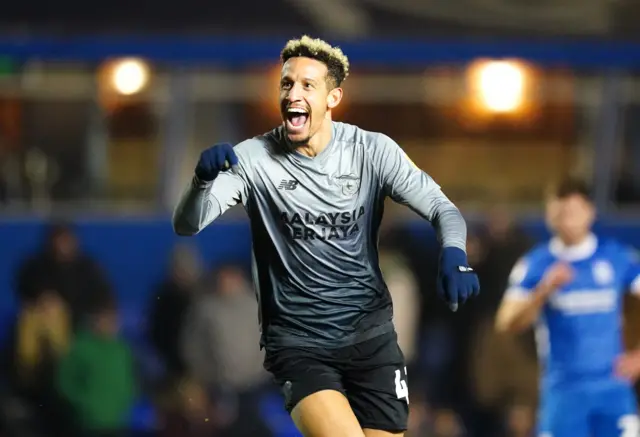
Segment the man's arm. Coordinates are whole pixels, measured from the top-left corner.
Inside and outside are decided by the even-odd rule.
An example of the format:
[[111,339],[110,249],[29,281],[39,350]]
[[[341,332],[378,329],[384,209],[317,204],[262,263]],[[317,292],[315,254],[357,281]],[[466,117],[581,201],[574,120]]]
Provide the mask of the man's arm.
[[183,192],[173,214],[172,222],[175,233],[182,236],[191,236],[198,233],[221,215],[227,210],[245,199],[248,194],[247,185],[240,175],[231,171],[227,171],[219,174],[217,178],[210,182],[202,182],[195,176]]
[[538,319],[541,311],[544,306],[551,291],[548,286],[542,284],[526,294],[519,294],[509,291],[505,295],[496,316],[495,327],[498,332],[506,332],[517,333],[525,330],[532,326]]
[[564,264],[557,264],[553,266],[543,275],[531,268],[526,260],[521,260],[514,266],[510,278],[510,285],[504,296],[495,321],[496,330],[500,332],[520,332],[530,327],[537,321],[544,306],[550,296],[563,285],[572,279],[573,274],[569,266]]
[[455,247],[465,251],[466,247],[467,229],[465,221],[457,207],[449,200],[435,181],[412,162],[401,148],[390,137],[380,134],[373,154],[374,158],[374,165],[378,172],[384,191],[396,202],[407,206],[431,223],[436,230],[440,242],[443,247]]

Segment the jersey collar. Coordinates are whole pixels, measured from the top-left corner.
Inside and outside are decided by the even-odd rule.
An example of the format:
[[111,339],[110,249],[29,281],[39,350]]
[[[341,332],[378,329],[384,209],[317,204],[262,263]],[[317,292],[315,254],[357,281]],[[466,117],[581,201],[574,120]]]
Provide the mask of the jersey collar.
[[579,261],[590,258],[596,252],[598,245],[597,237],[593,234],[589,234],[585,240],[578,244],[570,246],[565,245],[559,238],[555,237],[549,242],[549,250],[551,254],[560,259],[567,261]]

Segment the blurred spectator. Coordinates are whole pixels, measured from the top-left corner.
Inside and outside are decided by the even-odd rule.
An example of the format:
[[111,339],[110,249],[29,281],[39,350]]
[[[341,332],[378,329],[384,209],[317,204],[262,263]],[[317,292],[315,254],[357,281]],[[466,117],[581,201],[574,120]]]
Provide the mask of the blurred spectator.
[[196,287],[201,277],[201,261],[198,253],[189,246],[177,246],[172,255],[169,277],[160,285],[151,302],[150,319],[150,339],[165,367],[170,379],[183,377],[186,369],[180,349],[180,336],[183,329],[184,321]]
[[[394,323],[398,336],[399,343],[407,361],[409,383],[416,388],[411,392],[422,391],[426,379],[432,379],[431,387],[441,386],[426,374],[432,371],[438,373],[441,365],[447,361],[448,349],[431,348],[432,344],[438,343],[443,336],[441,320],[437,314],[439,302],[435,292],[437,251],[426,250],[424,244],[416,244],[418,240],[409,228],[391,219],[384,219],[381,226],[379,242],[380,266],[393,300],[394,310]],[[411,296],[407,302],[404,296]],[[401,318],[398,314],[405,314]]]
[[250,284],[241,269],[232,265],[226,265],[217,270],[213,292],[207,291],[197,298],[191,308],[183,334],[183,348],[190,374],[214,399],[218,416],[218,422],[229,422],[224,435],[234,436],[255,435],[264,435],[266,431],[262,424],[258,412],[259,398],[269,378],[263,367],[263,353],[259,348],[260,334],[258,319],[258,305]]
[[218,435],[217,431],[218,425],[214,407],[203,387],[192,380],[186,378],[180,381],[173,381],[177,385],[168,387],[165,391],[165,397],[161,404],[161,408],[163,412],[163,418],[158,437],[214,437]]
[[389,250],[381,250],[380,255],[380,267],[393,301],[394,324],[398,337],[398,343],[405,357],[407,365],[413,364],[417,354],[417,338],[420,307],[420,298],[416,279],[405,260],[400,253]]
[[[481,299],[476,300],[468,309],[470,313],[469,328],[466,342],[469,353],[471,390],[477,403],[478,413],[482,423],[475,424],[476,432],[482,435],[491,435],[505,431],[510,435],[521,435],[531,430],[527,417],[533,415],[537,404],[537,390],[538,364],[534,336],[531,330],[514,337],[509,337],[496,333],[494,329],[495,315],[507,285],[511,269],[520,257],[531,247],[532,243],[526,234],[516,227],[512,217],[507,210],[497,207],[488,215],[486,232],[483,238],[472,236],[468,249],[479,276],[482,289]],[[506,367],[510,372],[503,372]]]
[[454,410],[448,409],[443,409],[433,410],[423,398],[419,396],[414,396],[409,405],[410,411],[408,429],[404,437],[467,437],[468,435],[463,424],[458,415]]
[[136,392],[136,382],[133,358],[127,344],[118,337],[119,325],[117,309],[114,301],[110,299],[96,307],[90,316],[86,326],[81,329],[71,347],[69,354],[62,360],[58,374],[58,384],[61,394],[72,407],[74,423],[79,436],[104,437],[122,436],[128,426],[130,412],[135,400]]
[[23,387],[40,387],[48,381],[55,362],[66,352],[70,339],[69,316],[64,303],[60,298],[58,294],[50,290],[45,290],[39,296],[34,303],[26,306],[20,311],[17,328],[17,336],[15,361],[14,361],[17,380]]
[[467,435],[464,427],[458,415],[452,410],[445,409],[435,412],[434,415],[432,429],[433,429],[432,434],[435,437],[462,437]]
[[507,409],[507,437],[531,437],[534,433],[536,418],[536,410],[530,405],[516,405]]
[[507,287],[508,279],[512,268],[516,262],[526,251],[530,249],[533,243],[527,234],[517,226],[512,215],[506,208],[496,207],[487,216],[486,232],[482,241],[484,253],[482,258],[484,273],[482,279],[482,299],[478,299],[476,309],[479,315],[493,318],[502,298],[503,294]]
[[79,326],[87,310],[95,303],[110,295],[111,291],[105,276],[96,262],[87,255],[80,251],[78,240],[69,224],[54,224],[49,229],[41,251],[34,256],[25,261],[18,271],[17,280],[17,289],[19,301],[24,304],[33,301],[41,290],[38,285],[44,282],[62,298],[70,310],[74,327]]
[[11,435],[29,435],[68,436],[67,419],[65,406],[58,396],[55,385],[55,375],[59,361],[67,352],[70,341],[70,318],[63,301],[56,293],[43,287],[37,294],[37,298],[30,301],[20,310],[8,350],[9,357],[7,373],[9,390],[1,403],[12,408],[3,408],[3,422]]
[[[408,429],[404,437],[418,437],[429,436],[431,435],[430,418],[430,414],[429,407],[427,403],[420,394],[420,392],[415,392],[417,395],[411,395],[409,406],[409,414]],[[414,393],[412,390],[410,393]]]
[[538,363],[536,357],[529,350],[525,350],[526,344],[521,338],[491,332],[492,326],[483,325],[475,334],[476,355],[473,363],[472,378],[475,383],[475,396],[482,410],[486,415],[485,420],[499,421],[492,426],[507,426],[507,431],[515,435],[520,435],[521,428],[525,427],[527,415],[533,415],[537,405],[538,383]]

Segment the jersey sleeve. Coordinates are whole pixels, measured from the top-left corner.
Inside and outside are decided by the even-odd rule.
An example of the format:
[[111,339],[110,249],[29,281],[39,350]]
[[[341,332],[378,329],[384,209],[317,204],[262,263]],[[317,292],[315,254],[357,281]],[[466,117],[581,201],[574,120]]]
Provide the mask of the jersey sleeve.
[[241,176],[239,172],[234,172],[228,171],[220,174],[212,184],[210,194],[211,198],[216,201],[217,207],[220,211],[220,215],[230,208],[240,203],[245,202],[248,196],[248,189],[244,179]]
[[626,267],[623,279],[623,284],[626,290],[640,298],[640,256],[636,250],[632,248],[628,248],[626,251]]
[[458,247],[465,251],[467,227],[464,219],[457,208],[442,191],[439,185],[427,174],[415,165],[397,143],[387,136],[380,134],[374,148],[373,155],[373,164],[379,176],[383,191],[396,202],[408,206],[415,212],[430,222],[435,227],[443,247]]
[[508,282],[508,286],[504,296],[505,299],[514,299],[518,300],[527,299],[534,290],[541,278],[540,270],[536,265],[532,256],[528,254],[517,261],[511,271]]
[[241,202],[245,202],[248,195],[248,185],[242,175],[242,171],[239,166],[236,170],[221,172],[213,182],[203,182],[194,177],[181,196],[173,214],[173,228],[180,235],[193,235],[199,232],[230,208]]

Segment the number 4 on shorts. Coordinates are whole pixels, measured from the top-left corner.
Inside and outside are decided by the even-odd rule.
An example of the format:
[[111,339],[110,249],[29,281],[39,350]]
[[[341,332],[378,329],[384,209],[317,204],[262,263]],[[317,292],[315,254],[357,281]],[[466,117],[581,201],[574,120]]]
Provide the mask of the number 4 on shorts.
[[398,399],[405,399],[408,405],[409,401],[409,396],[408,387],[405,379],[407,374],[407,370],[405,366],[404,371],[405,378],[402,377],[402,372],[399,368],[395,372],[395,388],[396,394]]

